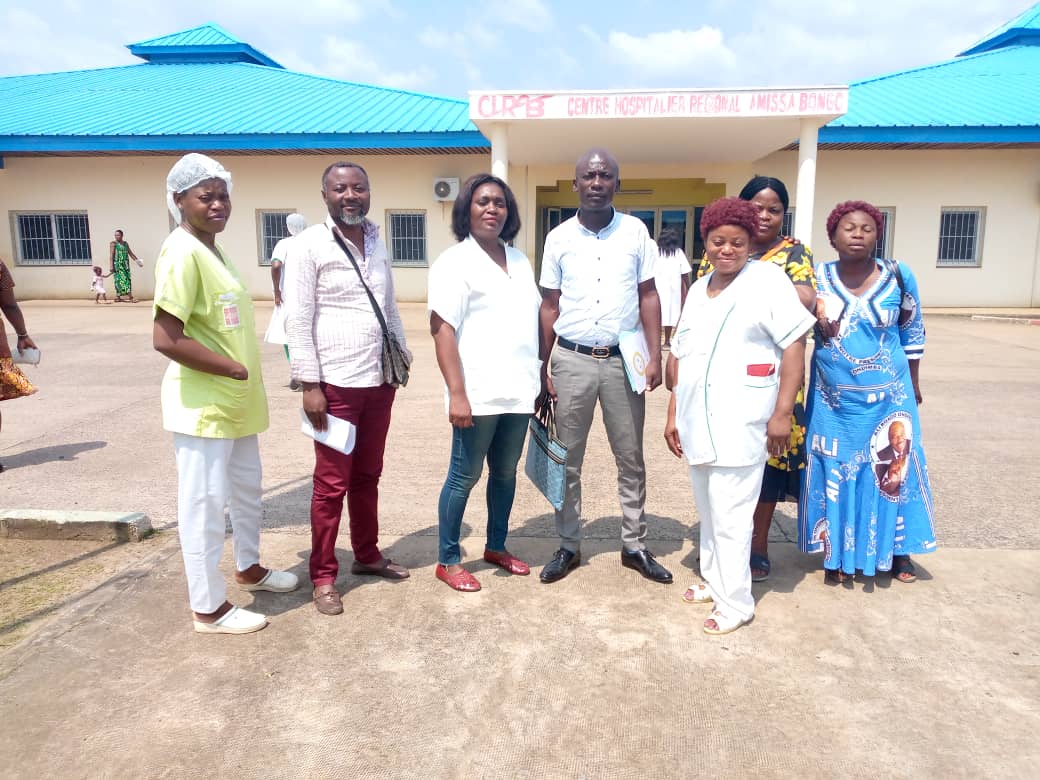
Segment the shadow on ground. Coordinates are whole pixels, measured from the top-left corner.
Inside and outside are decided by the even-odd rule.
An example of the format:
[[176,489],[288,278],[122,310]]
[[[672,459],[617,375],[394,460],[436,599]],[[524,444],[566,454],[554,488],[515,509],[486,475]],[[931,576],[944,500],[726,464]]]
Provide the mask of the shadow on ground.
[[86,452],[103,448],[107,446],[108,442],[98,440],[56,445],[34,449],[3,457],[2,463],[5,471],[14,469],[39,465],[56,461],[67,461],[76,460],[78,455]]

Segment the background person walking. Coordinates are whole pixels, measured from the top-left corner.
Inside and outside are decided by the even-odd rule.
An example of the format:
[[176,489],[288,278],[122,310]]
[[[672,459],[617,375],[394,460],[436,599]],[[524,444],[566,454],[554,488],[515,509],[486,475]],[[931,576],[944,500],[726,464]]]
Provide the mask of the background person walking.
[[128,301],[135,304],[137,300],[132,296],[130,266],[130,259],[134,260],[139,267],[143,267],[143,263],[134,253],[126,241],[122,230],[117,229],[114,234],[114,240],[110,242],[110,270],[114,277],[114,284],[116,296],[115,302]]
[[107,299],[107,295],[104,284],[104,279],[113,274],[106,274],[102,273],[102,269],[99,265],[92,268],[93,274],[91,287],[91,291],[95,294],[95,305],[101,303],[108,304],[113,303]]

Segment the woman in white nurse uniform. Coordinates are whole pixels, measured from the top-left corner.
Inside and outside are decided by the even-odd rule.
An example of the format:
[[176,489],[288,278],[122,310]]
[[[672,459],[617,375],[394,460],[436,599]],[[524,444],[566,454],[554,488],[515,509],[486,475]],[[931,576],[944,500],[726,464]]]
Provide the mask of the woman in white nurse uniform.
[[726,634],[749,622],[755,614],[749,560],[755,508],[767,457],[784,453],[789,445],[791,414],[804,373],[805,335],[815,322],[790,284],[780,284],[784,272],[771,264],[749,262],[750,239],[757,229],[757,212],[749,202],[733,197],[717,200],[704,209],[701,224],[707,255],[715,270],[691,287],[673,339],[667,370],[673,389],[664,436],[670,449],[677,457],[685,457],[700,521],[700,565],[704,583],[692,586],[682,595],[685,602],[715,605],[703,628],[707,634]]

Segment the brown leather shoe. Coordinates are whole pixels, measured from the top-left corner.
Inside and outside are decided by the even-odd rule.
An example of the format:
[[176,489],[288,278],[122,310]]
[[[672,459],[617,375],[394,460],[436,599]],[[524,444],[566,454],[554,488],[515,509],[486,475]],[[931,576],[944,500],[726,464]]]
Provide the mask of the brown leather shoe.
[[340,614],[344,611],[340,595],[336,590],[334,584],[326,584],[315,587],[313,591],[313,599],[316,609],[321,613],[327,615],[336,615]]
[[401,565],[394,562],[387,558],[383,558],[377,565],[367,565],[355,560],[352,564],[351,569],[351,573],[355,575],[373,575],[396,580],[407,579],[410,575],[408,569]]

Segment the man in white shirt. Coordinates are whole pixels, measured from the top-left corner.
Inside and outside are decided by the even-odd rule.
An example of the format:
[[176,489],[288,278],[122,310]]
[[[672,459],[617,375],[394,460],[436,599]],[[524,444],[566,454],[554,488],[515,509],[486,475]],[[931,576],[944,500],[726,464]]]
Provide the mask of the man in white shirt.
[[557,582],[580,563],[581,519],[581,472],[587,439],[598,400],[610,444],[618,466],[618,486],[622,512],[622,566],[635,569],[651,580],[670,584],[672,576],[645,547],[646,524],[644,511],[646,487],[643,441],[645,397],[630,388],[618,346],[620,334],[636,329],[641,323],[650,344],[650,358],[645,374],[649,391],[661,384],[660,320],[661,308],[654,282],[656,247],[640,219],[614,211],[613,198],[620,185],[617,162],[607,150],[593,147],[577,163],[573,186],[581,204],[577,215],[558,226],[546,238],[541,277],[540,340],[541,356],[546,359],[545,390],[557,400],[556,419],[558,436],[568,448],[566,487],[563,508],[555,513],[562,545],[540,574],[542,582]]
[[316,609],[323,614],[342,614],[342,602],[334,584],[338,574],[335,547],[344,500],[346,496],[354,560],[351,572],[404,580],[410,572],[383,556],[378,546],[378,487],[395,388],[382,380],[382,329],[365,289],[366,284],[380,306],[385,321],[401,345],[405,346],[405,334],[396,302],[388,254],[377,225],[365,218],[372,202],[367,174],[357,163],[339,162],[328,167],[322,177],[322,194],[329,213],[325,221],[304,231],[294,241],[293,272],[288,279],[293,304],[288,315],[287,332],[293,378],[303,384],[303,411],[318,432],[327,429],[326,414],[347,420],[356,426],[356,443],[349,456],[316,442],[311,512],[312,540],[310,572]]

